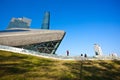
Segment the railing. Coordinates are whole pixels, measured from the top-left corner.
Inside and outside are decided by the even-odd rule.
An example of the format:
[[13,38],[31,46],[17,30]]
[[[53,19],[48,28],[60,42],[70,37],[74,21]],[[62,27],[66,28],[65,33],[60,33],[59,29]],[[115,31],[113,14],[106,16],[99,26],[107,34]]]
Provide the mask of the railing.
[[106,56],[102,57],[104,56],[98,57],[87,57],[87,58],[80,56],[64,56],[52,54],[41,53],[36,51],[29,50],[21,48],[12,47],[8,46],[0,45],[0,50],[2,50],[14,52],[18,53],[31,55],[43,57],[48,58],[50,58],[62,60],[114,60],[112,59],[120,60],[120,57],[111,57],[109,56],[110,57]]

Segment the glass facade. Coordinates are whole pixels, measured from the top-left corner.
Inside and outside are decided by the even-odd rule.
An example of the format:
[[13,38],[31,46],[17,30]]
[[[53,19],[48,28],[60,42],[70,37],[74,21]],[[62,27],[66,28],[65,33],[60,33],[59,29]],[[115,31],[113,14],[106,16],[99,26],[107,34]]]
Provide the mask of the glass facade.
[[45,12],[44,19],[43,17],[43,22],[41,28],[42,29],[49,29],[50,21],[50,12]]
[[31,23],[31,20],[27,18],[23,17],[24,18],[12,18],[9,24],[7,29],[16,28],[29,28]]

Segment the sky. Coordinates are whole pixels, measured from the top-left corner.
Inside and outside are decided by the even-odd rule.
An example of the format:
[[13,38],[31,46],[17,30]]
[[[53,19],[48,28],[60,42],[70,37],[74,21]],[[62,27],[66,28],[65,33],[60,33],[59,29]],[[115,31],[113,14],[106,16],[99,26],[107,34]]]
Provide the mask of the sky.
[[66,50],[69,50],[71,56],[77,56],[81,54],[86,54],[89,56],[93,56],[95,55],[94,50],[94,45],[95,43],[100,45],[103,51],[104,55],[108,55],[110,53],[118,53],[116,54],[120,55],[120,0],[0,0],[0,30],[4,30],[6,28],[12,17],[17,17],[15,18],[22,17],[26,17],[32,19],[31,28],[40,29],[43,17],[45,11],[50,11],[50,29],[53,30],[63,30],[67,33],[66,34],[64,38],[56,52],[59,55],[66,55]]

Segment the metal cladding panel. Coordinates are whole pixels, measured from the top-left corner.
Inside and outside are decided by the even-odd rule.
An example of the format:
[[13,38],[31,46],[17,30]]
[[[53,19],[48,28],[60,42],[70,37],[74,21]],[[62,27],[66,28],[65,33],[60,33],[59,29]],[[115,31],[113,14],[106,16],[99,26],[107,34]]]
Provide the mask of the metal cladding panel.
[[17,32],[4,32],[0,33],[0,45],[14,46],[18,46],[25,45],[34,44],[38,43],[51,41],[60,40],[62,39],[65,33],[64,31],[56,30],[29,30],[31,31]]

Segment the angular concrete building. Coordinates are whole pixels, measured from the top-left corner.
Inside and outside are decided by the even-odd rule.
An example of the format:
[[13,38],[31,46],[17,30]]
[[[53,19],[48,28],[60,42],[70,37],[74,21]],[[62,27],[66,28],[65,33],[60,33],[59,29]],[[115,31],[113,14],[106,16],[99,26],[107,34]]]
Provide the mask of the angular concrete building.
[[[31,29],[27,26],[30,26],[30,21],[31,21],[30,19],[24,20],[24,18],[22,18],[21,17],[20,22],[18,18],[15,18],[11,20],[10,24],[9,24],[7,29],[3,31],[0,31],[0,45],[14,46],[15,47],[27,49],[31,50],[38,51],[41,53],[55,54],[55,52],[60,44],[63,38],[64,38],[65,32],[61,30],[49,30],[49,19],[50,21],[49,17],[51,15],[47,12],[46,11],[45,16],[43,21],[42,28],[40,29]],[[16,24],[16,19],[18,22],[18,24]],[[24,24],[26,24],[25,26],[21,26]],[[12,23],[12,27],[11,25]]]

